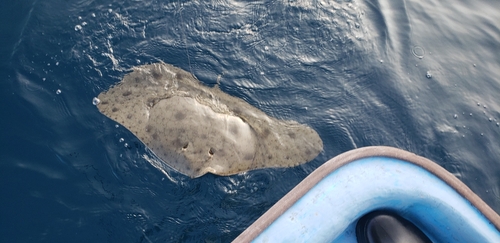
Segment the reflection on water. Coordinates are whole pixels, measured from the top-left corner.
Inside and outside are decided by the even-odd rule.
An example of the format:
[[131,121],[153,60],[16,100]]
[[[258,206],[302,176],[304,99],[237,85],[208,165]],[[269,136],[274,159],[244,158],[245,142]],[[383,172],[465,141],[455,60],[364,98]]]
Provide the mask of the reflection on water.
[[[65,232],[82,232],[81,241],[167,241],[171,242],[230,241],[303,178],[329,158],[354,148],[372,145],[389,145],[407,150],[436,161],[464,182],[496,211],[500,213],[500,107],[497,96],[500,91],[500,61],[497,56],[500,40],[498,12],[500,2],[484,1],[337,1],[171,2],[141,1],[107,2],[84,1],[64,3],[49,0],[9,4],[2,13],[2,33],[9,33],[0,49],[2,65],[4,114],[2,144],[2,192],[6,195],[2,220],[10,226],[1,230],[2,239],[53,241],[75,241],[74,236]],[[208,175],[193,180],[171,170],[166,177],[144,159],[152,156],[130,132],[101,115],[92,103],[93,98],[117,82],[134,66],[159,61],[170,63],[194,73],[199,80],[210,86],[219,83],[222,90],[245,101],[276,118],[298,121],[314,128],[324,141],[324,152],[312,162],[290,169],[270,169],[254,171],[228,177]]]

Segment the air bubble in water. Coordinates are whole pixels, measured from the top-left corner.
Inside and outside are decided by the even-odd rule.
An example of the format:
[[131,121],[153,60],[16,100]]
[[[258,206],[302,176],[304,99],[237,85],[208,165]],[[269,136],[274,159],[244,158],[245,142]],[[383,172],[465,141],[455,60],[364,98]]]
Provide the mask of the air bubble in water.
[[422,59],[423,58],[425,54],[425,50],[420,46],[414,46],[412,49],[412,54],[416,57],[420,59]]
[[430,79],[431,77],[432,79],[432,73],[431,75],[430,71],[427,71],[426,74],[426,78]]
[[94,105],[98,105],[100,102],[100,100],[96,97],[94,97],[92,101],[93,106]]

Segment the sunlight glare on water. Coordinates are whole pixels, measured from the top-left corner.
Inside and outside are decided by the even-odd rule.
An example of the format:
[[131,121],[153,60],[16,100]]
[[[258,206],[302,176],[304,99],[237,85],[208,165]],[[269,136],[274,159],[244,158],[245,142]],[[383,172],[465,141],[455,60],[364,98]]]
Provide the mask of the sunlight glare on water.
[[[500,209],[500,81],[498,1],[389,1],[385,0],[224,2],[218,1],[77,1],[12,1],[0,10],[2,39],[0,50],[3,104],[8,104],[0,111],[4,127],[1,148],[3,193],[10,196],[3,199],[2,224],[10,226],[0,229],[0,241],[17,242],[37,241],[46,242],[229,242],[306,176],[330,158],[355,148],[376,145],[383,145],[401,148],[433,160],[455,175],[498,213]],[[162,163],[128,130],[99,113],[97,95],[115,85],[135,66],[160,61],[175,65],[194,74],[201,82],[209,86],[217,85],[222,91],[242,99],[271,116],[306,124],[316,130],[323,140],[324,150],[314,161],[293,168],[255,170],[228,177],[208,175],[193,180],[169,168],[159,171],[153,163]]]

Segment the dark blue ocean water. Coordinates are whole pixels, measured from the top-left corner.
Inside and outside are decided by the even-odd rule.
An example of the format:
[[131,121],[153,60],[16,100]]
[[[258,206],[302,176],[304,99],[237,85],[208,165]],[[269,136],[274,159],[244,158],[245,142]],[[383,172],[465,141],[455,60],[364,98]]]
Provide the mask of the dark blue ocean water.
[[[500,212],[500,30],[500,1],[382,0],[324,1],[91,1],[21,0],[0,2],[0,128],[0,242],[229,242],[313,170],[330,158],[354,148],[373,145],[386,145],[408,150],[437,162],[465,183],[496,211]],[[223,91],[243,99],[272,116],[307,124],[317,130],[324,142],[324,151],[313,161],[294,168],[257,170],[227,177],[208,175],[193,180],[174,171],[164,174],[149,164],[142,156],[148,152],[135,136],[101,114],[92,103],[92,98],[116,83],[134,66],[160,61],[169,63],[194,73],[204,84],[213,85],[221,74],[220,86]]]

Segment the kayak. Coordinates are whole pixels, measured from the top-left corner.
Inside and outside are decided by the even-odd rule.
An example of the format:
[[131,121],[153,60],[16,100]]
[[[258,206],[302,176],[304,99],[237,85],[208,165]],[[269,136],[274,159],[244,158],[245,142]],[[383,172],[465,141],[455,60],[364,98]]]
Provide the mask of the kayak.
[[237,237],[233,242],[386,242],[500,242],[500,216],[463,183],[453,175],[437,164],[425,158],[406,151],[390,147],[375,146],[356,149],[342,154],[328,161],[315,170]]

